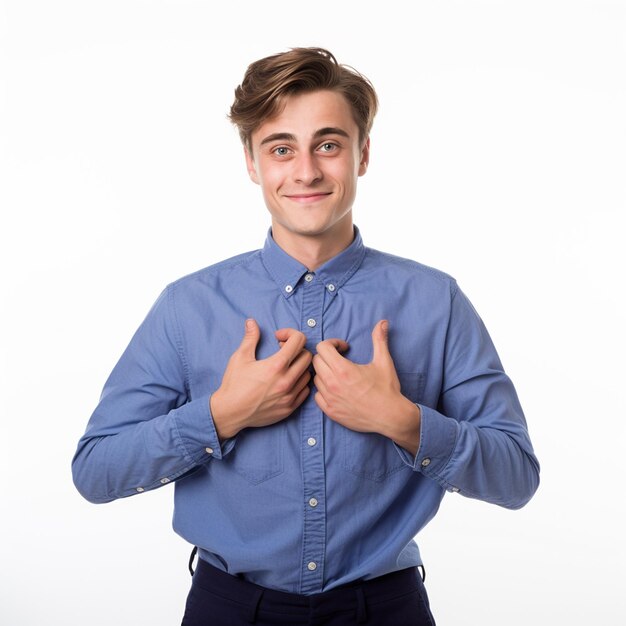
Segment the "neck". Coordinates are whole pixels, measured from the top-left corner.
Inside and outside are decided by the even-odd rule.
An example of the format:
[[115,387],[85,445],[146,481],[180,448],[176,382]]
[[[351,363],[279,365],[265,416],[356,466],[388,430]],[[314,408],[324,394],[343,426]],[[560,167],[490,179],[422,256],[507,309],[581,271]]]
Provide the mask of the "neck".
[[352,242],[354,238],[354,230],[351,222],[348,228],[344,227],[339,233],[325,233],[318,235],[304,235],[285,231],[274,224],[272,230],[273,239],[286,253],[300,262],[312,272],[347,248]]

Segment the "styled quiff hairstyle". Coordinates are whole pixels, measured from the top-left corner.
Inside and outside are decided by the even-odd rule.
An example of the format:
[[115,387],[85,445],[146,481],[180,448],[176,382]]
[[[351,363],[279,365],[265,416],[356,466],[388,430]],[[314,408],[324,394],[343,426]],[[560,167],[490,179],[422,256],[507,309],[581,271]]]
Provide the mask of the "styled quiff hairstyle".
[[378,106],[377,95],[370,81],[351,67],[338,64],[333,54],[322,48],[312,47],[310,48],[293,48],[286,52],[273,55],[254,62],[248,67],[241,84],[235,89],[235,99],[231,107],[229,118],[238,129],[242,143],[251,152],[251,135],[264,121],[280,113],[287,97],[297,93],[325,90],[331,90],[342,94],[351,106],[355,122],[359,130],[360,143],[363,143],[369,135]]

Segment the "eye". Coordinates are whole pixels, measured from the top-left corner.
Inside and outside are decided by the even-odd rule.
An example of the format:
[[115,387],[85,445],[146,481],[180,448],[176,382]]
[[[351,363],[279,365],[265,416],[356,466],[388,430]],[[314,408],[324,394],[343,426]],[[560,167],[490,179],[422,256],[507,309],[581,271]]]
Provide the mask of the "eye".
[[325,142],[327,143],[323,143],[320,147],[321,152],[331,152],[337,149],[338,147],[335,143],[331,142]]
[[273,149],[273,153],[279,156],[285,156],[289,154],[289,150],[287,147],[283,146],[279,146]]

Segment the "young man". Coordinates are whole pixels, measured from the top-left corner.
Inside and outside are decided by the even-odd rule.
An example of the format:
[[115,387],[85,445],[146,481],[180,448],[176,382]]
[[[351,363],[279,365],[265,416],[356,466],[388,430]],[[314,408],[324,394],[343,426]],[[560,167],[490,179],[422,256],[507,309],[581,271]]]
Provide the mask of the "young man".
[[261,187],[272,222],[263,249],[221,262],[169,285],[155,304],[112,373],[72,463],[76,486],[87,499],[99,503],[139,493],[176,481],[174,529],[200,551],[183,623],[187,625],[216,624],[323,624],[418,625],[434,623],[418,568],[422,563],[414,537],[435,514],[446,490],[512,508],[522,507],[537,489],[539,472],[519,401],[480,319],[453,279],[433,268],[366,248],[351,218],[358,178],[367,171],[370,146],[368,137],[377,106],[375,91],[366,79],[322,49],[295,49],[252,63],[237,91],[230,118],[239,128],[250,178]]

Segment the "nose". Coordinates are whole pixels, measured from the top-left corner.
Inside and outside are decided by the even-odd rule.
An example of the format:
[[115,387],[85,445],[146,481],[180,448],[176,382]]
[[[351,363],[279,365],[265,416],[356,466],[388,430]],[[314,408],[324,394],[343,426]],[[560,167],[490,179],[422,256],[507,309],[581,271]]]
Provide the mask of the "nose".
[[315,156],[309,153],[301,152],[294,160],[294,166],[293,175],[296,182],[309,186],[321,180],[323,175]]

